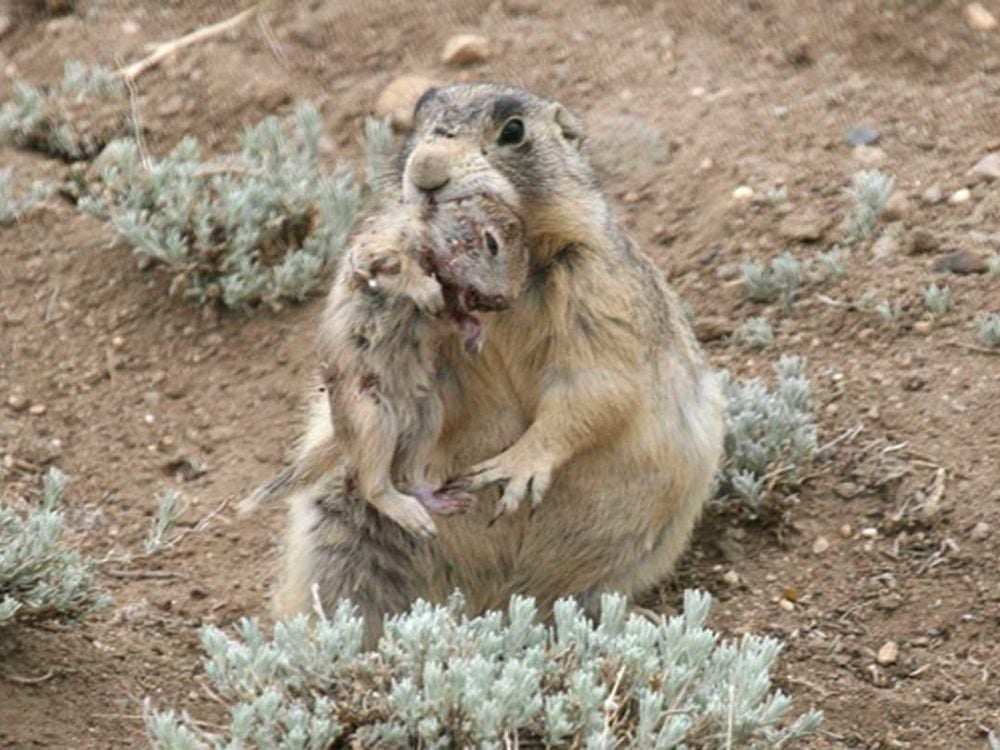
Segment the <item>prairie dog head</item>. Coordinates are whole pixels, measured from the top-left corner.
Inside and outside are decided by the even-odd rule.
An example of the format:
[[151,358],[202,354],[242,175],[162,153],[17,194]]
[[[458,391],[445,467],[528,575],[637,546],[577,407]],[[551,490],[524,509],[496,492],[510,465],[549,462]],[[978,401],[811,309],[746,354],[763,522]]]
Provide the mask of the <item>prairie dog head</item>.
[[594,175],[581,149],[583,130],[580,120],[559,103],[513,87],[490,84],[461,84],[427,90],[415,107],[413,130],[402,150],[402,193],[404,202],[415,207],[435,206],[481,194],[505,205],[524,222],[532,255],[537,258],[570,242],[600,242],[606,230],[607,207],[598,190]]
[[435,275],[444,286],[446,297],[453,297],[458,308],[465,311],[506,309],[522,292],[527,280],[529,264],[528,250],[523,225],[514,213],[503,203],[481,196],[450,201],[434,208],[428,223]]

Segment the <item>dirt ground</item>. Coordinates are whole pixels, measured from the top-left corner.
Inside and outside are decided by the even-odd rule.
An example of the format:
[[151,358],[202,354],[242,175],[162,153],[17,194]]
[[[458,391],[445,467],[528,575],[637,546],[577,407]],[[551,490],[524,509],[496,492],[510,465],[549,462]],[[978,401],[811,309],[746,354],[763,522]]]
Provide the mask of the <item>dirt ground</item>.
[[[712,623],[727,635],[771,634],[787,645],[774,677],[799,708],[820,707],[827,719],[809,748],[986,748],[986,732],[1000,727],[1000,360],[974,348],[976,320],[1000,309],[1000,277],[934,273],[933,264],[951,251],[1000,252],[1000,183],[977,178],[969,169],[1000,143],[1000,30],[974,31],[952,0],[738,0],[578,3],[571,0],[436,3],[315,1],[271,4],[267,20],[183,51],[139,79],[136,103],[155,153],[192,133],[211,149],[231,147],[242,128],[305,97],[320,104],[329,133],[348,156],[356,153],[361,119],[389,80],[416,72],[447,80],[500,79],[555,96],[585,116],[595,160],[626,224],[692,306],[710,359],[740,376],[768,375],[780,352],[807,356],[826,451],[779,523],[752,523],[716,513],[706,517],[676,577],[647,602],[670,612],[686,587],[704,587],[719,599]],[[80,626],[11,627],[0,642],[0,748],[126,748],[143,746],[141,700],[183,708],[201,720],[221,719],[201,672],[197,627],[267,613],[266,600],[283,523],[281,507],[238,518],[230,503],[279,467],[299,424],[301,401],[312,372],[311,334],[319,302],[254,316],[209,312],[167,295],[164,280],[143,270],[101,223],[56,197],[14,226],[0,229],[0,439],[4,492],[35,492],[44,466],[55,464],[73,477],[66,503],[70,539],[94,556],[124,559],[101,567],[101,581],[115,604]],[[52,80],[73,57],[112,65],[140,58],[147,43],[172,38],[241,10],[235,3],[91,1],[69,15],[29,17],[26,1],[10,4],[11,27],[0,36],[0,100],[15,79]],[[745,301],[737,264],[788,250],[806,259],[839,240],[851,174],[874,165],[897,178],[888,239],[853,246],[844,279],[805,292],[792,313]],[[159,491],[180,488],[189,502],[180,527],[192,530],[170,550],[138,558]],[[487,34],[493,49],[487,62],[456,70],[438,62],[446,39],[463,30]],[[65,178],[66,164],[12,149],[0,149],[0,164],[12,167],[18,184]],[[725,335],[755,314],[770,318],[777,336],[772,350],[755,352]],[[904,307],[895,323],[846,306],[869,290]],[[938,318],[924,312],[920,291],[932,280],[950,286],[956,307]],[[843,139],[856,124],[876,129],[878,145],[854,150]],[[7,408],[10,395],[22,395],[45,412]],[[889,640],[899,647],[895,661],[875,658]],[[753,188],[754,200],[733,198],[738,186]],[[965,203],[947,200],[960,187],[971,191]],[[944,200],[926,200],[936,183]]]

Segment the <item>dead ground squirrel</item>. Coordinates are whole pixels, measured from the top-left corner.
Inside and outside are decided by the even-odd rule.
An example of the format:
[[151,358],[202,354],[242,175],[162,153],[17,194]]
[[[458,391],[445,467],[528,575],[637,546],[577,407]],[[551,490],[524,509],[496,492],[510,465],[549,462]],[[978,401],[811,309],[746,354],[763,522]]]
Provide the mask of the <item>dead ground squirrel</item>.
[[[723,446],[723,402],[716,377],[705,362],[676,297],[654,265],[621,231],[584,155],[580,121],[558,103],[515,88],[489,84],[469,84],[429,90],[416,106],[414,127],[399,157],[399,190],[404,203],[422,209],[485,193],[509,206],[525,224],[531,267],[527,289],[507,310],[495,314],[481,356],[469,358],[453,343],[445,345],[437,386],[444,405],[444,428],[431,456],[429,479],[483,495],[471,512],[442,519],[433,543],[405,538],[359,508],[335,473],[293,495],[282,579],[276,593],[277,615],[310,611],[314,586],[324,608],[348,596],[367,619],[367,642],[373,645],[386,615],[402,611],[417,597],[441,602],[456,588],[463,592],[470,612],[503,607],[514,592],[534,597],[544,613],[558,597],[574,595],[592,612],[604,591],[633,595],[658,583],[671,572],[709,495]],[[318,409],[310,420],[303,448],[329,439],[329,422]],[[509,516],[487,528],[496,511]]]
[[313,444],[280,478],[280,489],[287,493],[321,480],[326,475],[338,472],[362,499],[410,533],[433,538],[438,531],[430,513],[445,515],[466,511],[472,499],[468,492],[443,490],[430,484],[424,475],[442,427],[443,407],[435,385],[439,348],[446,339],[458,338],[469,355],[478,355],[486,335],[478,311],[503,309],[522,292],[527,278],[528,254],[522,225],[506,206],[481,195],[427,209],[397,204],[370,219],[347,248],[330,291],[317,338],[322,391],[326,393],[333,430],[328,440]]

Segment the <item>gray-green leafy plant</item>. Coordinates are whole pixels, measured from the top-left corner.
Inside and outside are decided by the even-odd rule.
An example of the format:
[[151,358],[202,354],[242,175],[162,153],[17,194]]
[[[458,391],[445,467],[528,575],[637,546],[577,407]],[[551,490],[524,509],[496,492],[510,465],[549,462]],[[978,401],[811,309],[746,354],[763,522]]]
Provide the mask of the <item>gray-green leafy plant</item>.
[[811,383],[806,373],[806,359],[783,354],[776,366],[777,384],[772,390],[760,379],[736,380],[728,371],[722,374],[727,401],[727,433],[725,439],[725,458],[719,479],[719,494],[722,500],[735,499],[753,516],[761,515],[770,491],[787,491],[797,488],[803,469],[810,466],[818,449],[818,432],[811,399]]
[[983,318],[980,322],[979,329],[979,340],[982,345],[988,348],[996,349],[1000,349],[1000,314],[992,313]]
[[852,184],[846,191],[852,201],[851,214],[847,222],[846,233],[847,239],[852,242],[869,238],[873,235],[879,218],[895,188],[895,181],[893,177],[885,174],[878,170],[856,172],[852,178]]
[[993,253],[987,260],[989,274],[994,277],[1000,277],[1000,253]]
[[[314,105],[305,103],[296,108],[292,125],[270,116],[244,134],[241,152],[214,162],[203,161],[196,138],[185,137],[165,158],[144,162],[134,141],[111,143],[102,194],[81,199],[81,208],[109,219],[119,234],[138,254],[164,269],[172,277],[171,292],[181,291],[200,303],[217,302],[231,308],[248,309],[262,303],[278,307],[283,300],[301,301],[317,289],[339,257],[361,205],[362,191],[349,168],[341,166],[328,174],[319,162],[322,117]],[[379,126],[367,127],[368,172],[374,179],[387,156],[388,138]]]
[[127,91],[122,81],[109,69],[76,61],[66,61],[62,80],[53,86],[36,86],[24,81],[15,81],[10,98],[0,106],[0,142],[39,152],[68,161],[90,159],[97,155],[108,142],[129,132],[131,128]]
[[950,290],[947,286],[939,287],[934,283],[932,283],[923,290],[923,299],[925,308],[933,314],[940,315],[949,311],[953,306],[953,300]]
[[63,527],[63,515],[55,508],[62,500],[67,484],[67,476],[52,467],[45,475],[40,503],[21,512],[6,504],[0,505],[0,627],[15,621],[36,621],[60,617],[78,617],[106,605],[107,600],[99,591],[94,580],[94,564],[84,559],[79,552],[60,543]]
[[767,266],[754,259],[742,265],[743,282],[747,295],[751,300],[759,302],[770,302],[780,297],[786,310],[790,310],[794,303],[799,289],[802,285],[804,273],[802,265],[791,253],[786,252],[773,259]]
[[774,335],[773,330],[769,322],[764,317],[754,317],[747,320],[737,331],[737,338],[743,342],[749,347],[762,350],[770,348],[774,341]]
[[790,699],[772,687],[770,673],[781,648],[776,640],[748,635],[727,643],[705,625],[712,599],[703,592],[687,591],[683,613],[658,623],[628,613],[624,597],[604,595],[598,622],[588,619],[574,599],[557,601],[553,627],[538,623],[534,601],[514,595],[507,611],[466,618],[460,595],[438,607],[418,600],[408,613],[389,618],[376,651],[361,649],[363,623],[347,601],[312,626],[302,617],[278,623],[269,639],[255,620],[241,620],[234,637],[211,625],[201,630],[206,672],[215,692],[230,705],[228,726],[219,732],[200,728],[185,715],[145,707],[147,731],[156,750],[313,748],[346,747],[505,748],[509,747],[778,748],[815,731],[822,717],[814,710],[790,721]]
[[883,323],[889,324],[897,322],[902,314],[902,303],[897,301],[893,302],[889,300],[882,300],[875,305],[874,310]]
[[0,226],[6,226],[14,223],[40,203],[45,201],[52,194],[51,186],[39,183],[35,183],[29,192],[21,197],[15,197],[13,186],[13,172],[10,168],[0,170]]
[[181,500],[182,496],[180,492],[171,488],[160,493],[157,498],[157,508],[146,539],[144,545],[145,554],[152,554],[165,545],[165,535],[183,511]]

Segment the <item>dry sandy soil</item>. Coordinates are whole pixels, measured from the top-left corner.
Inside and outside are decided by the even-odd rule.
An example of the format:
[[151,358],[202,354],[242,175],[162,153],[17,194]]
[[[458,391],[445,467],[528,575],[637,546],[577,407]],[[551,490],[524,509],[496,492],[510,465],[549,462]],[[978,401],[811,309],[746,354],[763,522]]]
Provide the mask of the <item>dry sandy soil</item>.
[[[500,79],[553,95],[585,115],[609,196],[638,240],[656,258],[694,310],[711,361],[742,376],[766,375],[781,352],[807,355],[824,442],[833,442],[777,522],[754,524],[724,513],[707,517],[676,577],[646,603],[670,611],[686,587],[704,587],[719,599],[712,622],[726,634],[771,633],[787,644],[775,678],[801,708],[820,706],[827,717],[811,748],[986,748],[986,731],[1000,728],[1000,360],[974,348],[976,319],[1000,308],[1000,278],[936,273],[933,264],[956,248],[982,254],[1000,251],[1000,187],[968,171],[986,153],[1000,149],[1000,31],[974,31],[952,0],[740,0],[576,3],[569,0],[437,3],[313,1],[272,6],[266,35],[258,23],[187,50],[139,78],[136,103],[157,154],[190,132],[214,150],[232,146],[241,128],[307,97],[319,103],[338,147],[354,156],[362,119],[390,79],[413,71],[450,80]],[[279,467],[298,426],[301,400],[313,367],[310,339],[318,303],[250,316],[201,310],[168,294],[162,277],[144,271],[103,225],[57,198],[0,232],[0,438],[4,491],[31,495],[52,463],[73,477],[67,501],[70,539],[92,555],[126,558],[102,567],[101,584],[114,596],[114,607],[80,625],[8,628],[0,642],[0,748],[121,748],[142,746],[141,700],[178,706],[203,719],[221,715],[202,685],[197,627],[263,615],[283,519],[280,507],[243,519],[227,504]],[[147,42],[172,38],[240,11],[234,3],[91,1],[69,15],[28,17],[23,0],[7,10],[13,23],[0,40],[0,99],[16,79],[53,80],[68,57],[113,64],[139,59]],[[745,301],[737,264],[788,250],[805,259],[837,242],[849,203],[843,191],[854,171],[875,165],[897,178],[889,240],[853,246],[845,279],[805,292],[791,314]],[[203,527],[152,558],[138,558],[159,491],[180,488],[189,502],[180,528]],[[493,43],[488,61],[457,71],[438,62],[445,40],[461,31],[482,31]],[[18,184],[65,178],[65,163],[3,148],[0,163],[13,167]],[[773,349],[756,353],[725,335],[754,314],[769,317],[777,333]],[[893,324],[844,305],[869,290],[904,307]],[[950,286],[956,307],[937,318],[924,312],[920,291],[932,280]],[[878,145],[858,151],[844,144],[847,130],[862,123],[879,131]],[[11,394],[45,407],[42,415],[5,406]],[[895,663],[880,664],[875,656],[888,640],[899,645]],[[738,185],[751,186],[758,199],[739,202],[731,194]],[[184,462],[205,463],[206,473],[184,480]],[[927,202],[924,192],[937,182],[946,200]],[[950,204],[948,195],[967,186],[970,200]],[[783,186],[787,200],[764,198]]]

